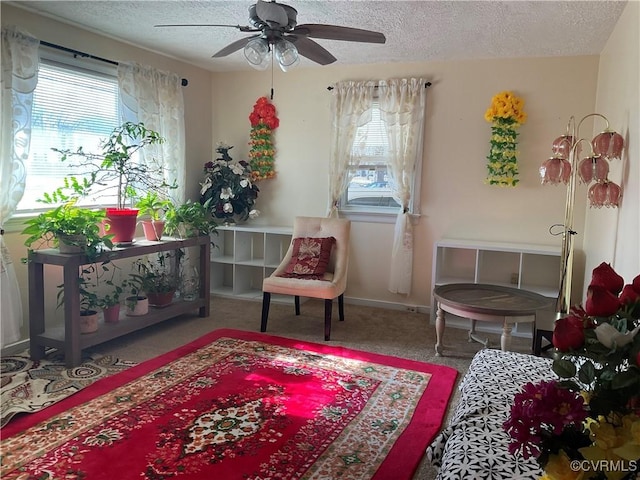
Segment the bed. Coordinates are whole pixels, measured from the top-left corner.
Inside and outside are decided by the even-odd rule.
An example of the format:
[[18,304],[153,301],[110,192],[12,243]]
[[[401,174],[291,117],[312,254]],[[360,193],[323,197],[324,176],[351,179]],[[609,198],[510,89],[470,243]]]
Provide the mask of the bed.
[[543,473],[533,458],[528,460],[511,455],[508,451],[509,435],[501,428],[509,413],[514,396],[525,383],[556,378],[551,369],[551,359],[524,354],[484,348],[475,355],[466,374],[459,385],[460,399],[447,426],[427,449],[427,456],[433,465],[440,469],[436,480],[513,480],[526,479],[537,480]]

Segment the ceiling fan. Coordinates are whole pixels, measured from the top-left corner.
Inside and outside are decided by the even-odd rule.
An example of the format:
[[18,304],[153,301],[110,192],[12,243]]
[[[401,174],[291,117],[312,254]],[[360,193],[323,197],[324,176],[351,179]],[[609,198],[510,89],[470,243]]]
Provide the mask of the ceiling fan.
[[303,56],[321,65],[334,63],[337,59],[323,47],[310,38],[314,38],[347,41],[384,44],[386,39],[383,33],[361,29],[325,24],[307,24],[297,25],[297,10],[292,7],[272,1],[257,0],[257,3],[249,7],[249,22],[251,26],[210,24],[170,24],[156,25],[156,27],[208,26],[236,28],[242,32],[255,34],[233,42],[214,54],[213,58],[224,57],[243,48],[247,60],[254,68],[263,69],[269,65],[269,55],[272,51],[281,68],[285,71],[298,63],[298,54]]

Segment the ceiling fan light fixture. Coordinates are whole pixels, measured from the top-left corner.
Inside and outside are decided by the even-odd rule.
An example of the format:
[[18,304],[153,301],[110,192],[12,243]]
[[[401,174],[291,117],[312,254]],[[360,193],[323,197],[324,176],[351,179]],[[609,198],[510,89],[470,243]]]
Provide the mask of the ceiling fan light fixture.
[[297,49],[293,43],[283,39],[279,39],[274,45],[275,56],[281,69],[285,72],[299,63],[299,55]]
[[244,49],[244,55],[249,64],[254,68],[258,70],[263,70],[267,68],[269,64],[269,44],[264,38],[255,38],[247,43]]

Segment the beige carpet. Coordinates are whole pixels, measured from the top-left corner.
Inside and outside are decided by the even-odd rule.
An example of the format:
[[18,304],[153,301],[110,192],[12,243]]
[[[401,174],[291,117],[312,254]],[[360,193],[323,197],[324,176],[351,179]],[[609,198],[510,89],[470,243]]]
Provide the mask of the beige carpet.
[[[447,348],[445,357],[436,357],[434,349],[435,341],[434,327],[430,324],[428,315],[345,304],[345,322],[339,322],[337,318],[333,321],[330,344],[449,366],[456,368],[460,373],[459,380],[466,371],[473,356],[483,346],[467,342],[467,331],[458,329],[448,329],[445,333],[444,343]],[[259,332],[261,309],[260,302],[213,297],[210,317],[182,316],[92,348],[95,353],[107,354],[130,361],[141,362],[171,350],[195,339],[207,332],[220,328],[232,328]],[[270,334],[319,343],[323,343],[324,306],[322,301],[310,300],[302,304],[300,317],[296,317],[292,305],[272,303],[267,330]],[[435,478],[436,472],[425,460],[412,480],[430,480]],[[513,338],[512,350],[524,353],[531,353],[531,339]],[[492,345],[499,345],[499,335],[488,335]],[[457,400],[457,393],[452,399],[450,410]],[[334,316],[337,317],[337,305],[334,304]]]

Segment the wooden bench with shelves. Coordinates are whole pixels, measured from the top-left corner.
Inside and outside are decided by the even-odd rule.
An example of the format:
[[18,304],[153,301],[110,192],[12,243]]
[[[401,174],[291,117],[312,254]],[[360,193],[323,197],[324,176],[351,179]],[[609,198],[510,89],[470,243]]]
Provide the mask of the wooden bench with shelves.
[[[174,317],[197,310],[200,317],[208,317],[210,312],[210,239],[207,235],[193,238],[181,239],[166,238],[160,241],[149,241],[142,238],[135,239],[133,245],[108,250],[96,261],[125,259],[160,252],[198,246],[200,280],[199,297],[192,301],[178,300],[165,308],[151,308],[148,314],[138,317],[127,317],[116,323],[101,323],[96,333],[80,334],[79,315],[79,291],[78,270],[80,266],[91,263],[84,255],[72,254],[61,254],[57,250],[49,249],[30,251],[28,260],[30,348],[31,356],[36,361],[44,356],[46,346],[56,348],[64,352],[67,366],[72,367],[80,364],[82,350]],[[45,307],[44,294],[45,286],[44,265],[56,265],[62,267],[65,295],[63,325],[47,325],[45,319]]]

